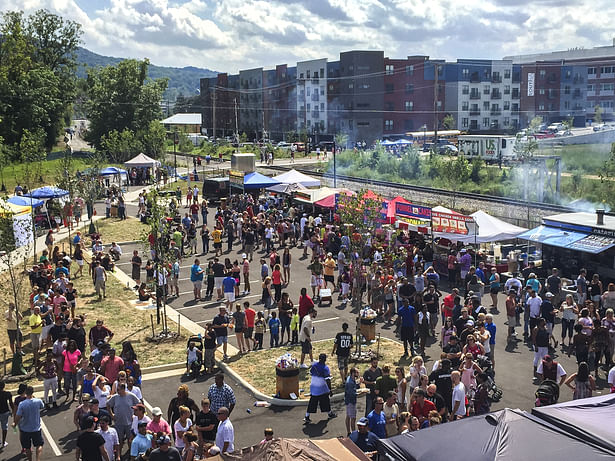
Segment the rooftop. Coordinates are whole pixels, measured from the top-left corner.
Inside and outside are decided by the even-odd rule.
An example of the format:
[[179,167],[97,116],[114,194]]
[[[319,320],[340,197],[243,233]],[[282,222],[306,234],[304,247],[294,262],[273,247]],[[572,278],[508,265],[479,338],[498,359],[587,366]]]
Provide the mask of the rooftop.
[[202,125],[202,114],[198,113],[179,113],[161,121],[161,123],[168,125]]
[[561,51],[556,51],[544,53],[521,55],[505,56],[504,60],[512,60],[514,64],[521,64],[532,63],[537,61],[541,61],[566,60],[564,61],[579,60],[593,58],[615,58],[615,39],[613,45],[596,47],[587,49],[583,48],[578,48]]
[[559,223],[576,225],[579,226],[584,226],[596,229],[615,230],[615,216],[605,214],[604,219],[604,225],[597,225],[597,214],[588,212],[576,212],[572,213],[565,213],[543,217],[544,221],[554,221]]

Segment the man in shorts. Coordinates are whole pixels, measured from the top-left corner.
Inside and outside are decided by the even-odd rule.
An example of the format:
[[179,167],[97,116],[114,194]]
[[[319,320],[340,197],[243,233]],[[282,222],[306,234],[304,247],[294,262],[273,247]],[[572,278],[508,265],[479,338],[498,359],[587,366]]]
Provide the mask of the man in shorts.
[[224,360],[228,359],[227,353],[228,333],[228,325],[231,324],[225,307],[221,306],[219,309],[219,313],[213,320],[213,327],[216,333],[216,342],[218,346],[222,344],[223,348]]
[[329,252],[324,262],[324,280],[325,288],[328,288],[328,284],[329,282],[333,285],[333,289],[335,289],[334,276],[336,265],[331,252]]
[[236,281],[230,272],[229,272],[222,282],[223,286],[224,297],[227,307],[227,311],[231,312],[232,304],[235,300],[235,291]]
[[311,272],[311,280],[310,285],[312,289],[313,297],[314,299],[317,294],[317,287],[319,288],[322,284],[322,278],[323,266],[317,257],[314,257],[311,264],[307,267]]
[[311,364],[313,362],[312,343],[311,338],[313,326],[313,320],[317,315],[316,311],[313,307],[307,315],[303,318],[299,335],[299,339],[301,346],[301,353],[300,368],[306,369],[310,367],[304,363],[305,356],[309,354],[310,362]]
[[2,431],[2,445],[0,445],[3,448],[7,446],[6,438],[8,430],[8,426],[9,416],[14,413],[14,409],[15,410],[11,393],[5,390],[5,382],[0,380],[0,424]]
[[140,402],[137,396],[127,390],[125,382],[118,384],[117,393],[111,396],[107,402],[107,410],[111,415],[117,433],[119,442],[119,452],[121,454],[124,441],[130,442],[132,436],[131,431],[133,416],[134,415],[133,406],[139,404]]
[[28,460],[32,460],[32,446],[35,446],[35,460],[40,461],[44,442],[41,432],[41,425],[40,412],[44,407],[42,400],[37,398],[33,398],[34,390],[32,386],[27,386],[25,391],[26,395],[26,399],[19,403],[16,413],[14,423],[18,425],[20,430],[20,441],[23,449],[25,450]]
[[35,305],[32,314],[29,318],[29,325],[31,329],[30,338],[33,351],[34,355],[34,363],[37,364],[38,360],[40,345],[40,340],[42,332],[43,325],[43,321],[40,314],[40,307]]
[[329,418],[333,418],[337,415],[331,409],[330,403],[331,387],[331,379],[329,367],[326,364],[326,354],[320,354],[318,362],[314,363],[310,370],[311,377],[310,390],[310,398],[304,420],[305,424],[311,423],[310,414],[316,412],[319,405],[322,412],[327,412]]
[[[246,327],[244,331],[244,337],[248,350],[252,350],[256,346],[256,342],[253,338],[254,326],[256,314],[255,310],[250,307],[250,303],[247,301],[243,302],[245,317],[245,323]],[[250,346],[250,341],[252,341],[252,346]]]
[[[356,367],[352,367],[346,380],[345,381],[344,402],[346,406],[346,429],[348,434],[355,430],[356,415],[357,391],[359,384],[357,381],[359,378],[359,372]],[[362,382],[363,378],[360,378],[360,382]]]
[[221,264],[216,256],[214,259],[214,264],[212,265],[212,269],[214,276],[214,285],[216,289],[217,293],[217,301],[223,299],[223,283],[225,276],[225,267],[222,263]]
[[197,301],[201,299],[201,291],[202,287],[203,275],[204,271],[200,266],[200,261],[197,257],[194,262],[194,263],[191,267],[191,272],[190,279],[193,284],[194,300]]
[[344,322],[342,325],[342,331],[337,334],[335,338],[332,353],[337,355],[338,366],[342,382],[345,382],[348,371],[348,364],[350,352],[353,344],[353,339],[352,334],[348,333],[348,324]]

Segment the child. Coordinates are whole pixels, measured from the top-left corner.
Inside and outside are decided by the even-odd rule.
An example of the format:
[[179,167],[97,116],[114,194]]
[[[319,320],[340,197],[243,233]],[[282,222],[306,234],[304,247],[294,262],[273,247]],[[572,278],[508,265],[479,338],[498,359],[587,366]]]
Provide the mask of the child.
[[205,373],[213,373],[215,362],[216,338],[215,332],[211,323],[207,323],[205,332],[203,337],[204,357],[203,359],[204,363],[204,369]]
[[260,262],[261,264],[261,276],[263,283],[269,274],[269,267],[266,262],[265,259],[261,258]]
[[300,321],[297,308],[293,308],[292,311],[291,321],[290,328],[291,329],[292,337],[291,344],[296,345],[294,344],[298,344],[298,340],[299,326]]
[[190,342],[189,346],[187,350],[187,352],[186,376],[190,376],[191,368],[193,363],[198,362],[198,351],[195,347],[194,342]]
[[265,323],[263,312],[259,311],[257,314],[257,319],[255,322],[255,343],[254,350],[262,349],[264,333],[266,329],[266,321]]
[[341,278],[341,292],[342,302],[345,306],[349,299],[348,296],[350,292],[350,278],[347,269],[348,268],[344,268]]
[[279,341],[279,335],[280,321],[277,317],[277,312],[273,311],[269,320],[268,324],[270,332],[270,347],[278,347]]

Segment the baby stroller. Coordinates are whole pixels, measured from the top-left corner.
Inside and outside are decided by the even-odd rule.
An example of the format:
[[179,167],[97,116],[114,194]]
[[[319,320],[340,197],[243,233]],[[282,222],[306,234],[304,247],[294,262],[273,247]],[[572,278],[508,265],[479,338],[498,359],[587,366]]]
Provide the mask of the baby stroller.
[[545,406],[554,404],[558,402],[560,389],[558,384],[554,381],[549,379],[545,379],[539,386],[535,393],[536,399],[535,407]]
[[193,335],[188,338],[186,349],[188,349],[191,343],[193,343],[195,347],[197,359],[190,364],[190,376],[194,378],[198,377],[200,373],[203,362],[203,351],[204,347],[203,340],[201,335]]
[[503,392],[496,384],[494,378],[495,374],[493,369],[492,362],[489,357],[482,355],[478,355],[476,361],[483,371],[488,377],[486,384],[488,391],[489,399],[493,402],[498,402],[502,399]]

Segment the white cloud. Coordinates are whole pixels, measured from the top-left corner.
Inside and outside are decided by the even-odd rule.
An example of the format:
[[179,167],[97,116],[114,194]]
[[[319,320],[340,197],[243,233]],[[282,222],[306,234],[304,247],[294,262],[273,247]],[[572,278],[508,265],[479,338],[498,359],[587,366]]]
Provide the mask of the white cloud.
[[505,55],[556,50],[579,46],[590,47],[612,43],[611,19],[615,13],[615,3],[610,0],[520,0],[0,0],[1,10],[23,9],[28,13],[42,7],[83,24],[85,47],[101,54],[139,58],[148,57],[155,64],[178,66],[191,65],[235,73],[240,68],[266,67],[320,57],[337,59],[340,51],[355,49],[382,49],[389,57],[402,57],[413,54],[426,54],[432,57],[453,60],[459,58],[500,58]]

